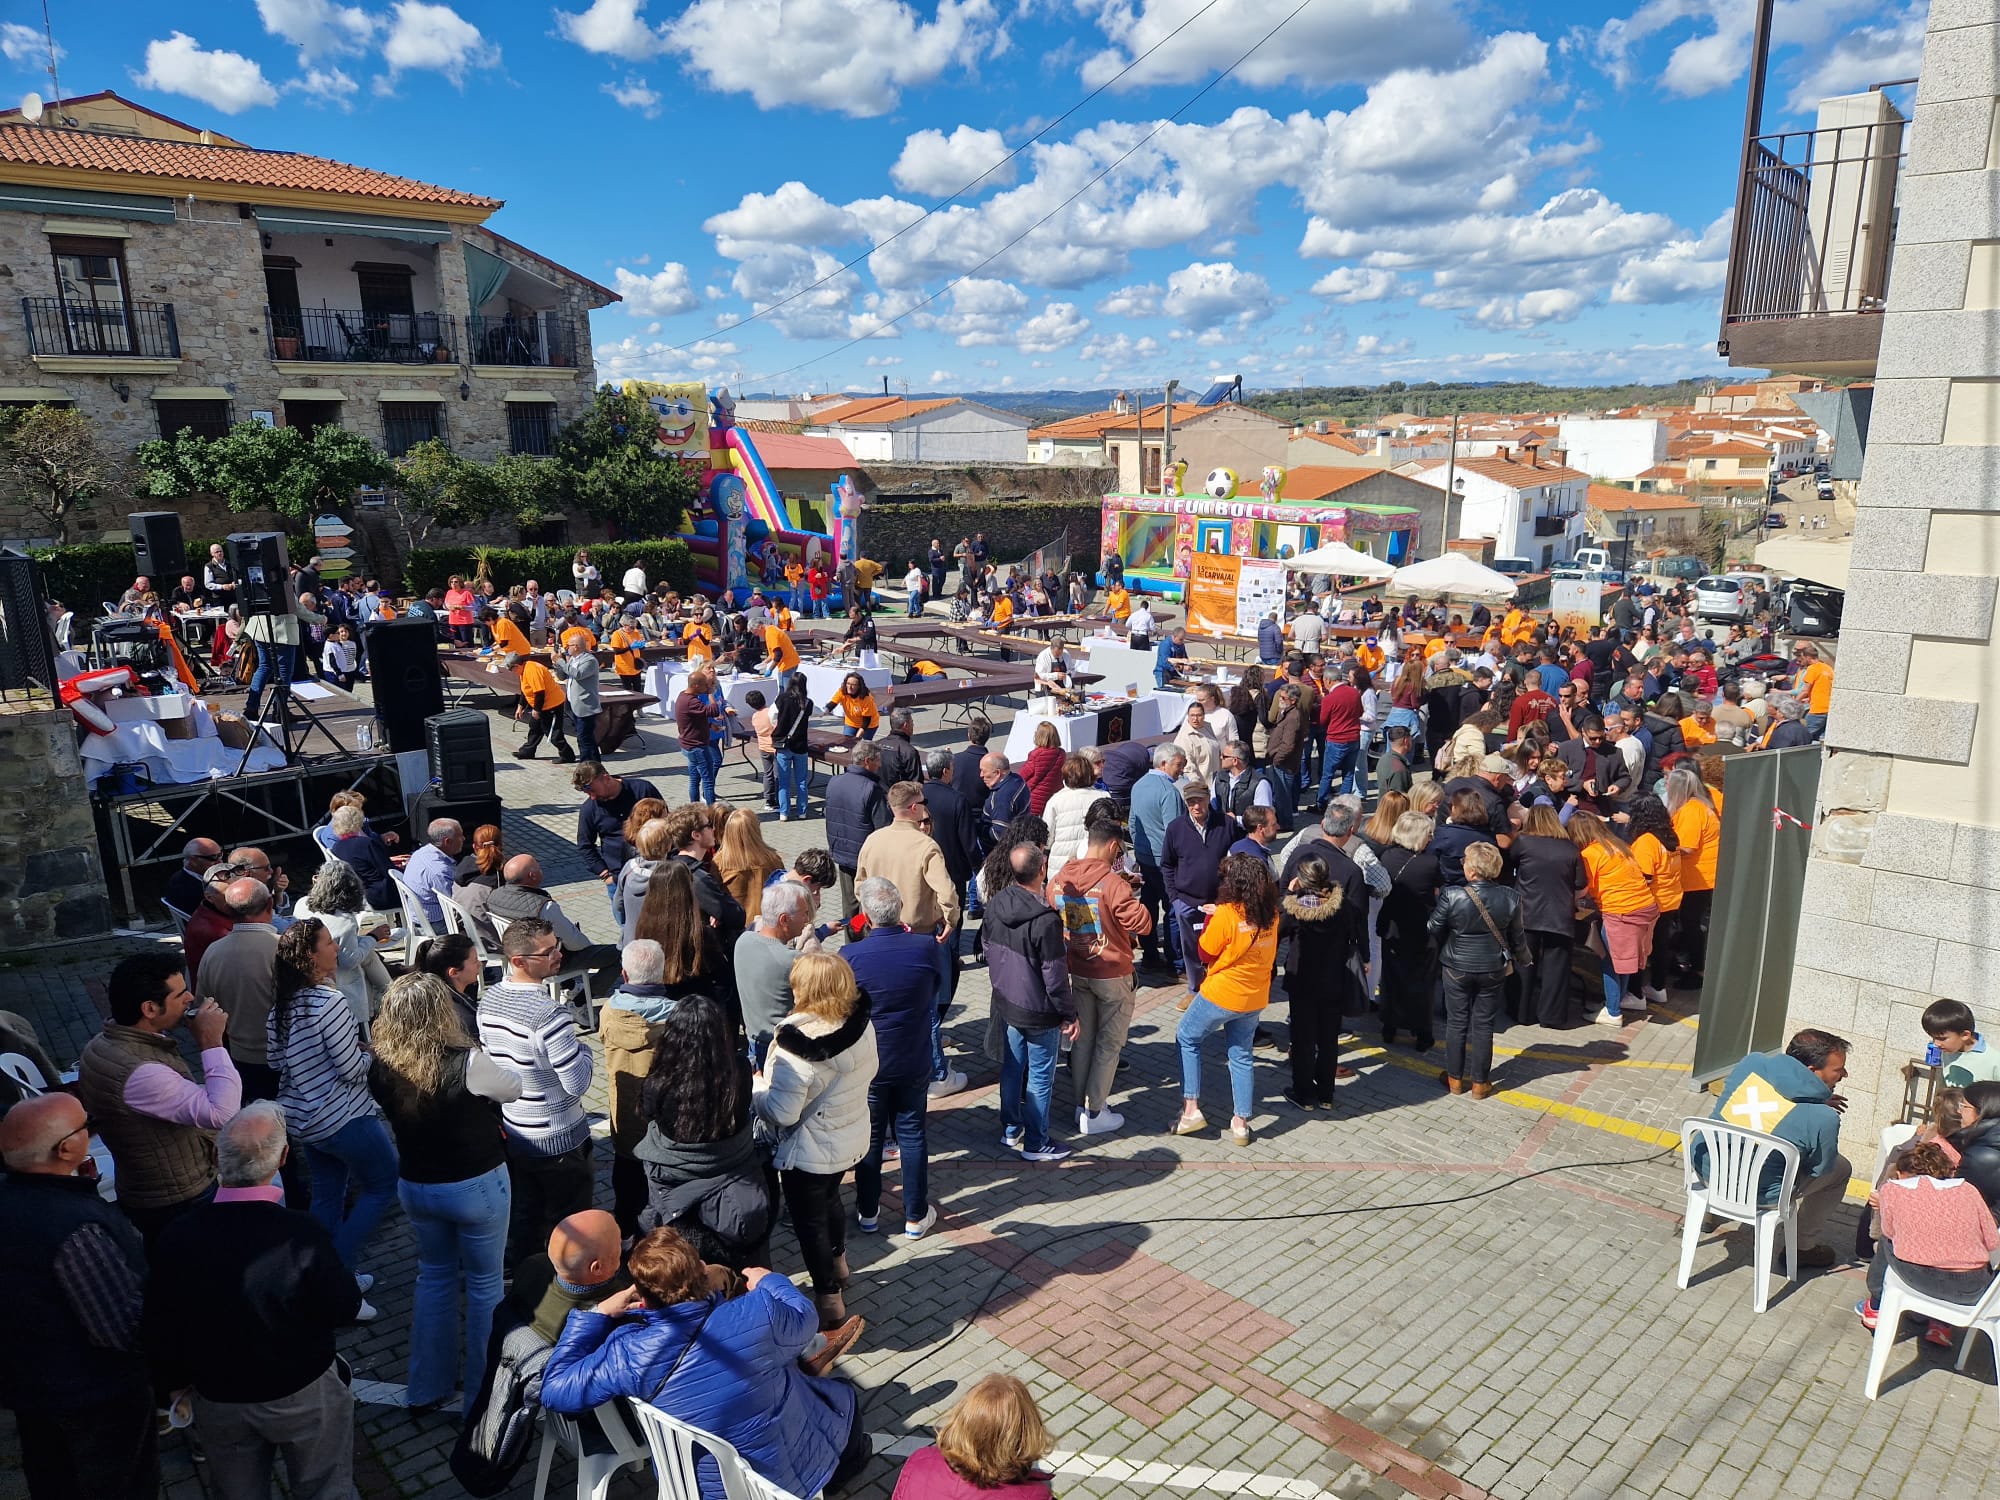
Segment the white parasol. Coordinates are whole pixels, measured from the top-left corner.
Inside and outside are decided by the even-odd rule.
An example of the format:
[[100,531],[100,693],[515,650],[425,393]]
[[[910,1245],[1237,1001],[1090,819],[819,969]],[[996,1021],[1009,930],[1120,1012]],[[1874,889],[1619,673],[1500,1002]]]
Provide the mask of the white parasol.
[[1511,599],[1516,591],[1516,584],[1508,576],[1487,568],[1461,553],[1450,552],[1397,570],[1384,588],[1387,594],[1494,601]]
[[1388,579],[1397,571],[1394,566],[1340,542],[1333,542],[1284,560],[1287,570],[1318,574],[1373,579]]

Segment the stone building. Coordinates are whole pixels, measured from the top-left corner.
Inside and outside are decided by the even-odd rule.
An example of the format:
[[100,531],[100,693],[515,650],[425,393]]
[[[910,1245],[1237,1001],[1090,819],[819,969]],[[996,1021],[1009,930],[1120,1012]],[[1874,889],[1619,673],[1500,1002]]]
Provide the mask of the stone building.
[[[0,404],[65,403],[92,417],[108,454],[125,459],[144,441],[190,429],[216,435],[245,420],[310,428],[333,422],[363,434],[393,456],[432,436],[473,458],[548,453],[555,433],[590,403],[595,384],[587,315],[617,294],[484,227],[502,201],[313,156],[263,149],[164,116],[107,93],[52,103],[38,124],[0,111],[0,278],[9,306],[0,320]],[[38,523],[0,497],[0,539],[37,539]]]
[[[1851,1038],[1843,1146],[1857,1165],[1873,1160],[1880,1126],[1896,1118],[1903,1092],[1902,1067],[1926,1047],[1918,1017],[1936,997],[1971,1005],[1992,1045],[2000,1044],[2000,641],[1995,634],[2000,535],[2000,137],[2000,18],[1990,0],[1933,0],[1911,113],[1889,98],[1864,99],[1880,120],[1833,152],[1820,147],[1795,184],[1774,186],[1806,212],[1832,194],[1833,156],[1846,162],[1848,201],[1897,204],[1895,216],[1835,215],[1863,238],[1822,242],[1817,253],[1863,268],[1886,292],[1885,304],[1844,309],[1813,305],[1823,268],[1769,257],[1763,235],[1786,239],[1784,222],[1760,217],[1781,137],[1761,137],[1759,177],[1741,187],[1724,313],[1723,352],[1734,362],[1809,376],[1875,379],[1845,607],[1786,1026],[1821,1026]],[[1751,88],[1763,87],[1771,5],[1759,15]]]

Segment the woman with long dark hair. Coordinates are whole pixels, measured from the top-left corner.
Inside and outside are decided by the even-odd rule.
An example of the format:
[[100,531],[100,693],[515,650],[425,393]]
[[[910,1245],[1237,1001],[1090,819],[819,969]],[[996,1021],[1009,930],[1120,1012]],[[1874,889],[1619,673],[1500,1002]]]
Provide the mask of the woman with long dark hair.
[[[418,1266],[411,1329],[406,1405],[414,1409],[434,1405],[459,1388],[468,1415],[481,1384],[494,1309],[500,1300],[512,1196],[499,1107],[522,1096],[521,1079],[479,1049],[449,980],[418,971],[391,983],[376,1026],[368,1083],[395,1136],[399,1159],[398,1194],[416,1237]],[[467,941],[457,934],[429,941],[440,946],[432,961],[443,962],[443,943]],[[464,1298],[462,1348],[457,1303]]]
[[1220,865],[1216,898],[1209,920],[1199,937],[1200,960],[1208,968],[1199,993],[1193,996],[1176,1030],[1183,1072],[1183,1111],[1174,1128],[1174,1134],[1195,1134],[1208,1128],[1200,1109],[1201,1045],[1207,1036],[1220,1029],[1226,1042],[1233,1111],[1229,1135],[1234,1144],[1247,1147],[1252,1139],[1250,1120],[1255,1108],[1252,1045],[1257,1024],[1267,1006],[1278,947],[1279,892],[1267,862],[1250,855],[1228,855]]
[[[360,1030],[346,999],[332,983],[340,958],[333,936],[319,919],[308,917],[296,922],[278,938],[273,1007],[266,1021],[269,1063],[279,1074],[278,1103],[285,1114],[288,1136],[300,1149],[312,1182],[312,1211],[329,1233],[343,1264],[351,1271],[396,1193],[398,1162],[395,1146],[368,1090],[369,1056],[362,1048]],[[365,1293],[374,1278],[356,1275]],[[356,1188],[353,1205],[347,1205],[350,1183]],[[364,1302],[364,1321],[375,1314]]]
[[[1542,1026],[1559,1029],[1577,1025],[1580,1018],[1571,1000],[1572,958],[1577,934],[1577,909],[1589,886],[1580,854],[1568,836],[1554,805],[1540,800],[1531,806],[1510,850],[1515,866],[1515,886],[1520,898],[1528,961],[1521,988],[1521,1018]],[[1548,757],[1559,768],[1563,763]]]
[[1662,800],[1647,793],[1630,799],[1627,804],[1629,819],[1625,832],[1639,861],[1657,870],[1652,886],[1660,914],[1648,962],[1641,998],[1644,1005],[1666,1004],[1665,985],[1673,967],[1671,937],[1677,927],[1682,900],[1680,844],[1673,822]]
[[725,992],[725,967],[719,939],[699,909],[691,870],[680,860],[665,860],[652,878],[633,933],[634,939],[650,939],[660,944],[664,955],[663,983],[671,995],[704,994],[720,1003],[733,1018],[735,1014],[733,990]]
[[1309,853],[1299,860],[1281,902],[1281,937],[1292,941],[1286,984],[1291,1026],[1291,1084],[1284,1096],[1301,1109],[1334,1107],[1342,997],[1345,992],[1350,923],[1342,919],[1343,890],[1332,878],[1325,861]]
[[421,940],[417,948],[415,970],[442,980],[451,994],[455,1005],[470,1034],[476,1034],[476,1017],[482,966],[476,945],[468,935],[452,932]]
[[1646,1003],[1632,998],[1651,951],[1659,910],[1652,890],[1656,872],[1596,814],[1579,810],[1572,816],[1566,830],[1583,863],[1590,896],[1598,914],[1602,953],[1601,970],[1604,1006],[1595,1019],[1603,1024],[1622,1025],[1630,1014],[1644,1015]]
[[806,818],[811,771],[809,729],[813,706],[803,672],[794,671],[785,678],[774,707],[773,742],[776,756],[777,792],[780,821],[802,821]]
[[752,1070],[720,1006],[704,996],[691,996],[673,1003],[659,1022],[651,1066],[639,1090],[638,1111],[644,1132],[632,1151],[647,1180],[647,1204],[639,1216],[642,1228],[671,1227],[690,1240],[706,1260],[739,1269],[768,1263],[775,1199],[767,1161],[753,1139]]

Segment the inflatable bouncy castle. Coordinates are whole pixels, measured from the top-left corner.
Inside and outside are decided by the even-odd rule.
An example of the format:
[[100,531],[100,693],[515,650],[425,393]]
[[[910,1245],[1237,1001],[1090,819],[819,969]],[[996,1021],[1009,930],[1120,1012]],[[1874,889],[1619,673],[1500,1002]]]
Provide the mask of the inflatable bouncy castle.
[[785,563],[823,557],[836,576],[861,498],[847,480],[827,500],[833,531],[810,530],[777,488],[756,449],[752,435],[734,424],[734,404],[725,388],[711,396],[702,382],[666,384],[628,379],[622,390],[646,398],[660,424],[656,450],[702,467],[701,496],[680,536],[693,553],[698,586],[712,597],[728,596],[739,605],[770,576],[781,577]]

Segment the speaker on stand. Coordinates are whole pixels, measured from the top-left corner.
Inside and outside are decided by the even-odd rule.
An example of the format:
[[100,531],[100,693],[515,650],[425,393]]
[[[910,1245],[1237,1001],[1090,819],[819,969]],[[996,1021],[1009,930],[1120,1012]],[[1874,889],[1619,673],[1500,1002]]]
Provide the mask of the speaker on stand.
[[285,538],[281,533],[233,533],[224,539],[226,561],[237,580],[236,602],[246,618],[253,615],[280,615],[288,612],[290,607],[286,594],[288,555]]
[[157,592],[164,597],[188,571],[187,556],[179,513],[171,510],[128,514],[128,520],[137,574],[151,579]]
[[427,620],[400,619],[369,622],[363,628],[376,713],[384,731],[389,750],[399,753],[427,751],[430,745],[425,720],[444,712],[443,681],[433,624]]
[[490,722],[484,711],[464,709],[435,714],[425,720],[430,782],[448,801],[493,798],[496,788]]

